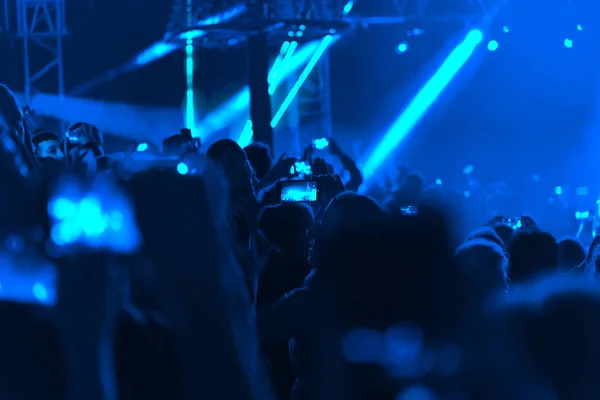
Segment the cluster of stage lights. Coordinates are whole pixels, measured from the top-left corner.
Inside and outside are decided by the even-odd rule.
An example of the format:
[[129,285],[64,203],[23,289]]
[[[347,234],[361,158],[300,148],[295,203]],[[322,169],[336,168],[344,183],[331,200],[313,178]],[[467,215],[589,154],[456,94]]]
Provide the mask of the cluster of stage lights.
[[[291,41],[294,38],[299,38],[303,37],[306,30],[306,26],[304,25],[299,25],[297,31],[290,30],[288,33],[288,37],[289,37]],[[332,35],[336,34],[336,30],[334,29],[330,29],[328,33]]]
[[[487,49],[492,52],[497,50],[499,47],[499,42],[496,40],[490,40],[487,45]],[[566,38],[565,38],[563,43],[565,48],[569,49],[573,47],[573,39],[572,39],[568,37]],[[508,26],[504,26],[503,29],[503,33],[510,33],[510,29]],[[582,31],[583,29],[582,25],[577,25],[576,28],[577,31]]]

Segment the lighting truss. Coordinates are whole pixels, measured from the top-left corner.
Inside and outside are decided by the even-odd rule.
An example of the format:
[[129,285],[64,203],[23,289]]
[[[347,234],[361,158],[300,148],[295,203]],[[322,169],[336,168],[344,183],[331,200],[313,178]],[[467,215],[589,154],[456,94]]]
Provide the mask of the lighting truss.
[[[350,24],[343,13],[347,0],[266,0],[259,2],[252,0],[175,0],[171,16],[164,39],[170,41],[189,38],[190,34],[195,38],[200,38],[198,45],[209,47],[225,47],[235,45],[246,40],[247,36],[254,33],[265,33],[278,45],[289,38],[289,33],[298,31],[299,25],[304,27],[304,40],[313,40],[333,33],[339,33],[349,28]],[[235,18],[223,18],[235,10],[237,14]]]
[[[48,74],[55,73],[55,78],[51,80],[56,82],[56,92],[60,100],[64,95],[63,57],[62,38],[68,34],[65,23],[65,0],[17,0],[17,16],[18,36],[22,39],[24,48],[24,59],[25,81],[24,93],[26,103],[31,104],[32,96],[37,92],[36,83]],[[45,61],[41,63],[33,62],[41,59]]]

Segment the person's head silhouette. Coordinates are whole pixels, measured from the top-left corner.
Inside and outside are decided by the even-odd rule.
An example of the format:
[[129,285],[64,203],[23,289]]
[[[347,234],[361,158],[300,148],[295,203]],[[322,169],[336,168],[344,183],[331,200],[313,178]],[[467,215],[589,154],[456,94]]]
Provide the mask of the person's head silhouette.
[[508,283],[508,259],[503,250],[497,243],[481,238],[476,238],[467,241],[457,248],[455,258],[465,293],[468,303],[477,303],[479,306],[483,300],[493,292],[505,290]]
[[[308,235],[311,242],[310,256],[309,261],[317,268],[321,263],[326,262],[324,258],[336,257],[334,249],[341,249],[345,238],[357,233],[361,233],[361,226],[365,230],[385,220],[386,212],[376,201],[369,197],[349,192],[344,192],[333,198],[320,216],[313,228],[308,231]],[[330,258],[329,262],[334,261]]]
[[577,266],[584,262],[586,258],[586,254],[585,250],[583,246],[579,240],[572,238],[567,237],[562,239],[558,242],[559,262],[559,268],[562,270],[568,270]]
[[505,244],[502,240],[498,235],[495,230],[489,227],[482,227],[471,232],[467,237],[467,241],[478,239],[483,239],[491,242],[496,244],[502,248],[504,248]]
[[308,238],[306,232],[311,228],[314,223],[314,214],[312,208],[303,203],[287,203],[265,207],[262,211],[259,217],[259,228],[281,252],[288,256],[295,257],[300,257],[306,254],[309,246]]
[[510,277],[513,282],[521,282],[529,280],[539,275],[557,272],[558,262],[558,246],[554,237],[548,233],[535,231],[531,232],[526,231],[522,232],[517,231],[515,235],[507,246],[507,251],[510,256]]
[[251,165],[256,173],[256,175],[259,180],[263,179],[272,166],[272,159],[271,152],[268,146],[262,143],[258,142],[254,142],[244,148],[244,150]]
[[253,175],[252,168],[244,151],[235,141],[228,139],[223,139],[213,143],[206,151],[207,158],[219,166],[222,170],[230,188],[232,202],[242,196],[250,193],[254,196]]

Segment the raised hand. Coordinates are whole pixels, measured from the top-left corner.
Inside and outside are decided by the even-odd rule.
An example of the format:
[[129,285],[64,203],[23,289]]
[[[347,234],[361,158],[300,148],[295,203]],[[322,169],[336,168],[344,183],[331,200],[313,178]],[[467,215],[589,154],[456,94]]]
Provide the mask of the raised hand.
[[315,178],[320,191],[321,198],[319,200],[322,206],[326,206],[334,197],[341,193],[345,191],[344,185],[338,175],[332,175],[329,174],[325,175],[319,175]]
[[326,175],[331,173],[328,166],[326,162],[323,158],[317,158],[309,160],[312,167],[311,168],[313,175]]
[[343,152],[340,147],[336,140],[332,137],[328,137],[330,138],[327,138],[328,144],[327,148],[330,154],[331,154],[335,156],[339,156],[343,155]]
[[272,168],[268,171],[266,175],[261,182],[261,187],[265,187],[276,182],[277,181],[286,178],[290,176],[290,171],[298,160],[293,157],[289,157],[284,153],[278,160]]
[[304,149],[304,151],[302,157],[303,160],[310,160],[315,151],[315,148],[312,142]]

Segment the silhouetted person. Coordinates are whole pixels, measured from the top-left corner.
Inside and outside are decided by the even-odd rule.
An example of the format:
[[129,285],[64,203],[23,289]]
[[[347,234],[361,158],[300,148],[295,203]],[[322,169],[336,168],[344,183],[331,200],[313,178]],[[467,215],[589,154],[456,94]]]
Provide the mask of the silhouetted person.
[[404,182],[400,188],[392,193],[386,202],[386,206],[394,209],[398,209],[417,205],[423,192],[424,186],[423,178],[421,175],[414,173],[410,173],[406,178]]
[[309,241],[305,233],[314,225],[314,214],[312,208],[302,203],[291,203],[287,204],[280,204],[264,208],[259,217],[259,227],[278,250],[270,255],[268,263],[260,278],[258,306],[265,305],[272,303],[291,290],[301,287],[310,269],[308,258]]
[[558,272],[558,246],[555,239],[551,234],[543,232],[525,232],[517,231],[515,235],[507,246],[507,251],[510,257],[510,271],[509,273],[511,281],[520,283],[527,281],[538,276]]
[[463,285],[462,292],[466,302],[465,306],[474,310],[481,311],[480,307],[489,295],[498,292],[506,290],[508,283],[508,260],[502,248],[497,243],[481,238],[474,238],[465,242],[456,250],[455,257]]
[[[150,260],[156,269],[155,285],[164,316],[174,328],[179,387],[176,392],[185,394],[185,399],[218,399],[223,398],[257,400],[270,400],[272,392],[258,344],[256,332],[256,316],[251,294],[247,286],[247,277],[239,263],[237,244],[227,224],[231,213],[225,177],[220,175],[223,171],[208,163],[201,176],[183,176],[172,170],[149,171],[138,174],[129,181],[139,227],[144,237],[144,243],[141,252],[142,260]],[[166,398],[158,394],[153,397]]]
[[472,381],[485,387],[478,397],[471,398],[527,400],[532,399],[595,399],[600,397],[600,375],[598,365],[600,358],[600,343],[597,339],[600,334],[600,293],[596,284],[581,276],[565,275],[558,277],[550,277],[515,287],[508,296],[499,297],[495,306],[490,311],[489,331],[481,334],[486,338],[474,362]]
[[4,126],[15,134],[16,138],[23,142],[25,141],[25,129],[23,123],[23,115],[19,104],[14,93],[5,85],[0,83],[0,125]]
[[482,227],[471,232],[467,237],[466,241],[477,239],[483,239],[491,242],[496,244],[502,248],[504,248],[505,244],[502,240],[498,235],[495,230],[489,227]]
[[[388,379],[385,370],[375,365],[355,364],[346,360],[341,351],[343,340],[354,328],[365,328],[383,331],[402,321],[412,321],[425,330],[435,326],[439,328],[442,314],[449,318],[450,312],[439,313],[443,297],[440,289],[454,286],[443,272],[442,265],[447,268],[448,258],[443,257],[449,249],[446,237],[440,234],[432,218],[415,215],[392,218],[371,198],[350,193],[342,193],[332,200],[308,234],[312,240],[310,261],[315,269],[307,279],[305,288],[293,292],[279,301],[272,309],[263,311],[259,323],[264,343],[284,342],[290,339],[291,352],[298,377],[293,393],[292,399],[395,399],[398,393],[397,382]],[[430,276],[437,273],[442,285]]]
[[559,262],[558,263],[559,269],[563,271],[567,271],[579,265],[585,261],[586,257],[586,253],[584,248],[582,244],[577,239],[573,238],[562,238],[558,243]]
[[494,225],[493,228],[496,233],[505,244],[505,246],[509,244],[515,234],[515,230],[511,227],[505,224],[497,224],[499,225]]
[[4,150],[10,153],[11,162],[22,176],[26,176],[35,177],[37,170],[37,164],[33,155],[31,147],[31,137],[24,123],[23,114],[19,103],[14,93],[5,85],[0,83],[0,139],[3,141],[0,144]]
[[[262,212],[259,218],[259,227],[277,248],[278,252],[272,252],[259,281],[257,306],[262,307],[271,305],[285,294],[295,289],[302,287],[305,279],[311,269],[307,259],[308,255],[309,241],[305,233],[314,224],[314,217],[312,209],[304,203],[290,203],[267,207]],[[265,354],[271,365],[271,375],[280,398],[284,399],[288,398],[295,379],[294,371],[290,362],[288,342],[283,342],[264,348]]]
[[227,222],[230,234],[237,252],[238,259],[247,276],[248,282],[248,288],[253,298],[255,299],[260,271],[270,250],[269,244],[259,231],[257,227],[260,205],[256,197],[254,183],[254,174],[245,152],[236,142],[229,139],[222,139],[212,144],[207,150],[207,159],[216,164],[221,170],[229,188],[228,211]]
[[258,180],[262,180],[265,176],[272,166],[272,157],[271,152],[268,146],[260,142],[254,142],[244,148],[244,150],[246,153],[248,160],[256,173]]

